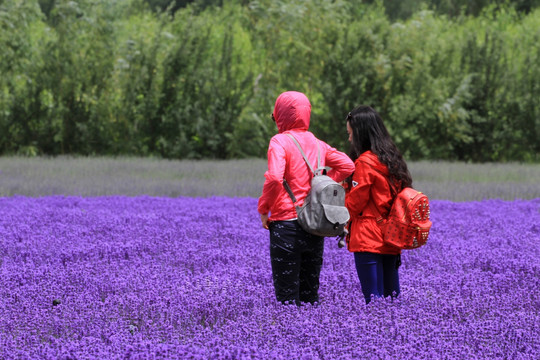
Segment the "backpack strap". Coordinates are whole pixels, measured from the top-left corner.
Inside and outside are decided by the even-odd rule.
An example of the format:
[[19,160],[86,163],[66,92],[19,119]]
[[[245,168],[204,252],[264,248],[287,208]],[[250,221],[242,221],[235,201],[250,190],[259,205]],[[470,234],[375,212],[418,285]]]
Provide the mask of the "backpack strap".
[[297,200],[292,191],[290,187],[285,179],[283,179],[283,184],[293,203],[293,204],[296,203]]
[[303,157],[304,160],[313,174],[316,175],[316,171],[319,171],[321,168],[320,164],[321,162],[320,150],[318,140],[317,143],[317,149],[318,153],[317,160],[317,167],[315,171],[312,166],[299,143],[298,142],[292,134],[285,134],[290,138],[291,138],[301,153]]
[[384,218],[374,203],[373,200],[370,199],[368,204],[367,206],[371,207],[376,216],[375,217],[376,222],[378,223],[382,222]]
[[[373,168],[376,172],[382,175],[386,180],[389,186],[392,200],[391,199],[390,206],[392,206],[394,202],[398,192],[394,187],[389,178],[379,171],[374,168]],[[376,215],[376,222],[379,223],[384,219],[381,213],[378,209],[374,202],[370,199],[370,200],[368,204]]]
[[[299,143],[298,142],[293,135],[289,134],[285,134],[291,138],[301,153],[303,157],[304,160],[313,174],[315,176],[317,172],[321,169],[320,165],[321,161],[319,144],[317,140],[317,149],[318,153],[317,162],[317,168],[315,171],[313,168]],[[283,184],[285,189],[289,195],[293,203],[293,204],[297,202],[297,200],[292,191],[292,190],[289,185],[285,179],[283,179]]]

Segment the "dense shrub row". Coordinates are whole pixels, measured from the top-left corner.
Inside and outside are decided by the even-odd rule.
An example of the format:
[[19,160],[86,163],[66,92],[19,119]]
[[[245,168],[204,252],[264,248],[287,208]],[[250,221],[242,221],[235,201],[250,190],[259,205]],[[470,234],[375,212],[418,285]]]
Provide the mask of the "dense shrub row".
[[390,20],[380,1],[370,5],[362,1],[298,0],[225,1],[221,7],[186,6],[172,14],[155,12],[145,0],[85,0],[77,1],[57,0],[44,14],[37,1],[0,0],[0,154],[118,154],[151,155],[175,158],[224,158],[264,156],[268,139],[276,131],[270,117],[274,100],[281,91],[294,89],[305,92],[313,102],[312,129],[317,135],[343,149],[347,146],[343,119],[347,111],[361,103],[371,104],[381,112],[398,144],[410,159],[441,159],[483,161],[539,161],[540,146],[540,9],[517,13],[513,7],[486,8],[477,16],[449,17],[428,11],[418,11],[406,20]]

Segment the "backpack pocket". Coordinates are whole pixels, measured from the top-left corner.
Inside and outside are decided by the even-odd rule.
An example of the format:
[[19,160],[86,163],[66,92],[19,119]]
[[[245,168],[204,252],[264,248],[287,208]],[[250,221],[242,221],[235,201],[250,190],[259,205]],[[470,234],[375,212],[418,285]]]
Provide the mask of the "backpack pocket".
[[350,217],[347,209],[342,206],[323,204],[313,204],[309,202],[302,207],[297,208],[298,221],[304,230],[317,236],[330,237],[338,236],[342,234],[345,226]]
[[325,204],[322,204],[324,216],[326,220],[325,223],[327,236],[338,236],[342,234],[344,230],[346,224],[350,218],[349,212],[345,207]]
[[350,218],[349,212],[345,207],[341,206],[322,204],[324,211],[324,215],[330,224],[339,225],[345,225]]
[[411,223],[390,217],[383,228],[383,233],[384,241],[389,244],[402,249],[414,249],[423,245],[427,242],[428,237],[431,226],[431,221],[426,221],[420,224],[418,223]]

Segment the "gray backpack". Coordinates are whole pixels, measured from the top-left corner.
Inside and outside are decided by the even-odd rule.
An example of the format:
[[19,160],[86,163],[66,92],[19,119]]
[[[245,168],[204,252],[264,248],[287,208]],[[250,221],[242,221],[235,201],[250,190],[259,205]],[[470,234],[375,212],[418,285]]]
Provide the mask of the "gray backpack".
[[[287,134],[294,142],[298,148],[310,170],[313,174],[310,191],[305,199],[302,207],[296,206],[297,218],[300,225],[307,232],[318,236],[329,237],[338,236],[343,234],[345,226],[350,217],[347,209],[345,206],[345,189],[330,177],[326,175],[326,169],[321,167],[319,142],[317,141],[318,154],[316,171],[313,169],[300,145],[295,138],[291,134]],[[284,186],[294,205],[297,201],[288,184],[284,179]]]

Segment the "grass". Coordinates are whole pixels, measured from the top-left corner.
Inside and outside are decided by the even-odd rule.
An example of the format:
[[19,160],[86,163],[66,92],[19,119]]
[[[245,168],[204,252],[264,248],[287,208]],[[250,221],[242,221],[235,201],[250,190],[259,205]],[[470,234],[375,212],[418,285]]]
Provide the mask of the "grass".
[[[182,196],[205,197],[214,196],[247,197],[260,197],[266,166],[265,159],[184,161],[147,158],[67,157],[48,158],[0,157],[0,196],[24,195],[34,197],[52,195],[101,196],[121,194],[131,196],[141,195],[175,197]],[[443,199],[455,201],[470,201],[494,198],[507,200],[540,198],[540,164],[497,163],[481,164],[470,164],[446,162],[422,162],[409,162],[410,169],[414,180],[414,187],[425,193],[433,199]]]
[[489,199],[502,199],[507,200],[540,198],[540,164],[498,163],[471,164],[451,162],[414,162],[409,164],[414,183],[414,187],[435,199],[445,199],[455,201],[471,201]]

